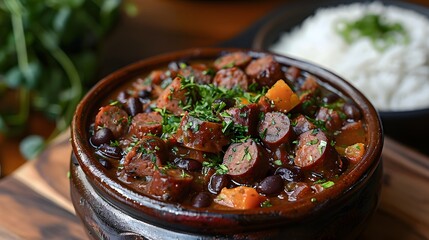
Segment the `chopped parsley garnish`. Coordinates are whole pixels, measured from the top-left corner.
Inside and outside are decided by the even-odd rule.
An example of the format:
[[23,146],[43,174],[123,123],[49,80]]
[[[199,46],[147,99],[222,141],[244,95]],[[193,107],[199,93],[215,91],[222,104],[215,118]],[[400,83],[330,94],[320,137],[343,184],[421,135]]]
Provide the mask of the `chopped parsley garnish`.
[[229,169],[228,168],[226,165],[222,164],[220,164],[216,170],[216,173],[221,174],[227,174]]
[[323,140],[321,140],[318,146],[318,150],[320,154],[322,154],[324,149],[326,148],[327,144],[327,142]]
[[247,146],[244,150],[244,154],[242,158],[243,159],[248,160],[246,161],[250,161],[252,159],[251,152],[250,154],[249,150]]
[[360,18],[354,21],[341,21],[338,25],[336,30],[342,37],[346,42],[350,44],[362,38],[366,38],[370,39],[375,49],[379,51],[383,51],[389,47],[396,44],[407,44],[409,41],[409,36],[405,28],[400,23],[396,22],[392,23],[387,21],[383,16],[377,14],[371,13],[367,13]]
[[278,166],[282,166],[282,161],[280,160],[276,160],[275,159],[274,164]]
[[331,187],[334,186],[335,183],[332,181],[327,181],[323,183],[322,182],[321,186],[326,189]]
[[265,200],[265,201],[261,203],[261,207],[263,208],[272,207],[272,202],[271,204],[270,200]]
[[161,138],[165,139],[169,137],[176,132],[180,124],[181,118],[182,117],[176,116],[168,112],[165,108],[161,109],[159,108],[155,108],[154,111],[159,113],[162,117],[162,133],[163,131]]
[[216,155],[215,155],[207,158],[207,161],[205,161],[202,163],[204,170],[203,168],[203,172],[205,172],[209,169],[211,168],[215,169],[217,174],[222,174],[220,175],[227,174],[229,170],[227,166],[223,164],[222,163],[222,159],[220,156]]
[[316,138],[314,139],[313,139],[306,143],[306,145],[310,145],[308,146],[313,145],[314,145],[318,143],[320,141]]
[[320,179],[322,180],[315,181],[314,184],[319,184],[324,188],[326,189],[331,187],[335,185],[336,184],[332,181],[328,181],[324,179]]
[[257,93],[249,92],[245,92],[243,89],[239,88],[228,89],[221,87],[214,86],[213,84],[198,84],[194,82],[194,77],[183,77],[180,84],[182,85],[181,89],[187,89],[187,101],[181,105],[182,108],[189,112],[189,115],[196,117],[204,121],[221,122],[221,120],[218,115],[221,111],[225,108],[226,104],[218,103],[213,103],[218,99],[227,99],[244,98],[250,102],[253,103],[259,100],[259,99],[264,93],[264,89]]
[[119,106],[119,107],[123,104],[117,100],[110,100],[109,103],[109,105],[114,106]]
[[191,176],[187,173],[186,173],[184,169],[182,169],[181,173],[180,177],[181,175],[181,178],[185,178]]
[[119,147],[120,145],[119,141],[117,140],[112,140],[112,142],[111,140],[109,145],[112,147]]

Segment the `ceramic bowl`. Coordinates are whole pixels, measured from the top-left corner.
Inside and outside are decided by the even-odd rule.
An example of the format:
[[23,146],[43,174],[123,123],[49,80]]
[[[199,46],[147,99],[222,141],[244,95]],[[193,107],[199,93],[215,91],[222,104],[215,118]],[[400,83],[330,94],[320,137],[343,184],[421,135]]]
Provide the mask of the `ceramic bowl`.
[[267,52],[240,49],[192,49],[149,58],[121,69],[106,77],[90,90],[77,107],[71,128],[72,141],[71,181],[71,196],[75,209],[90,237],[94,239],[286,239],[349,239],[354,239],[360,234],[376,208],[379,201],[382,174],[381,155],[383,144],[383,135],[380,119],[375,109],[363,95],[344,80],[332,73],[314,65],[284,56],[274,55],[277,61],[286,66],[295,66],[316,76],[354,101],[359,107],[368,130],[368,143],[367,150],[361,162],[345,176],[333,187],[318,194],[316,203],[305,198],[284,206],[246,210],[203,210],[172,203],[166,203],[134,191],[114,177],[109,175],[99,162],[88,140],[90,136],[89,130],[92,119],[104,100],[117,89],[138,76],[145,75],[152,70],[167,66],[168,62],[180,60],[213,60],[225,52],[244,51],[253,56],[261,56]]

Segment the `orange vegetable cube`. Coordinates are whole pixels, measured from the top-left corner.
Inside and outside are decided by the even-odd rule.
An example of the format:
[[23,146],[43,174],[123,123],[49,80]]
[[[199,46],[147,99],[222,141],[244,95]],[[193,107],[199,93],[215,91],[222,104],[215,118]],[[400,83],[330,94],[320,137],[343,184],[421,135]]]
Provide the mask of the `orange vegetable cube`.
[[289,111],[299,104],[299,98],[297,94],[293,92],[293,90],[283,81],[285,80],[280,79],[269,89],[265,95],[265,96],[273,102],[275,110],[287,113]]
[[214,200],[217,203],[221,205],[237,209],[249,209],[261,207],[260,206],[261,203],[267,200],[267,198],[258,194],[258,193],[254,188],[243,186],[239,186],[231,189],[223,188],[219,194]]
[[347,147],[345,150],[345,156],[351,161],[356,163],[357,162],[361,160],[363,156],[365,151],[365,147],[363,143],[357,143]]

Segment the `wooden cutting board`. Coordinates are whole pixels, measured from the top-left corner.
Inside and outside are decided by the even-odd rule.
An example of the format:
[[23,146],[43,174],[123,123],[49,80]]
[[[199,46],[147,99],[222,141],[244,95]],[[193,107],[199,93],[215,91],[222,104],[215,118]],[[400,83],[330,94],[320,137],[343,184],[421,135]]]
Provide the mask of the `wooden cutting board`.
[[[38,158],[22,167],[12,175],[0,181],[0,239],[88,239],[79,219],[75,216],[69,193],[69,181],[68,176],[69,162],[71,150],[69,133],[67,132],[57,138]],[[420,154],[386,137],[383,153],[384,178],[380,204],[367,229],[360,239],[429,239],[429,157]]]

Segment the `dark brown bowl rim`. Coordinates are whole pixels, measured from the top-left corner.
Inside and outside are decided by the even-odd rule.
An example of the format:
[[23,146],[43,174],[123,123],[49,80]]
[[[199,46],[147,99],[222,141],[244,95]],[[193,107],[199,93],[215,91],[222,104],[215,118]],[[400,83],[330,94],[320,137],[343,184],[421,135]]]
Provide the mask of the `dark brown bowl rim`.
[[[284,56],[263,51],[257,51],[248,49],[226,48],[195,48],[165,54],[149,58],[135,63],[120,69],[104,78],[99,82],[88,92],[77,106],[71,127],[71,140],[73,152],[86,176],[100,194],[105,197],[107,201],[112,201],[127,210],[130,214],[138,217],[147,214],[154,216],[159,216],[159,211],[176,216],[190,217],[201,216],[210,218],[221,219],[227,216],[234,218],[239,218],[243,216],[254,216],[260,218],[270,218],[276,216],[289,219],[298,218],[311,213],[312,209],[320,208],[330,200],[334,200],[364,185],[366,181],[372,174],[380,162],[383,143],[383,134],[380,119],[377,112],[368,100],[358,90],[338,76],[329,71],[312,64]],[[109,177],[105,170],[97,160],[93,149],[88,142],[89,136],[88,129],[90,118],[94,113],[101,98],[106,97],[116,87],[122,84],[123,80],[127,81],[145,72],[165,66],[171,61],[176,60],[193,58],[200,59],[213,59],[224,53],[234,51],[244,51],[254,56],[269,54],[274,55],[277,60],[286,65],[293,65],[319,77],[323,81],[329,81],[329,85],[339,90],[357,103],[363,113],[363,117],[367,123],[368,131],[368,148],[361,162],[345,176],[333,187],[325,190],[317,195],[317,202],[313,202],[308,199],[299,200],[291,204],[290,209],[282,206],[248,210],[232,210],[228,211],[200,209],[188,207],[173,203],[167,203],[136,192],[120,181]],[[136,213],[135,209],[141,210]]]

